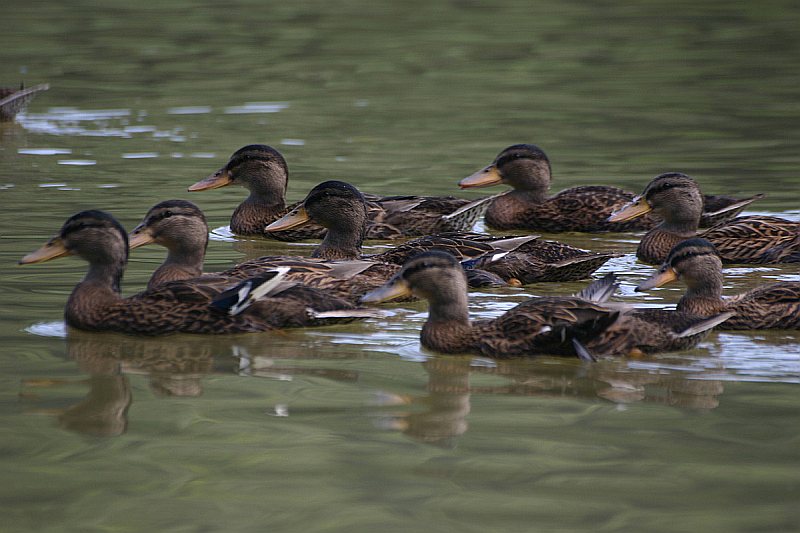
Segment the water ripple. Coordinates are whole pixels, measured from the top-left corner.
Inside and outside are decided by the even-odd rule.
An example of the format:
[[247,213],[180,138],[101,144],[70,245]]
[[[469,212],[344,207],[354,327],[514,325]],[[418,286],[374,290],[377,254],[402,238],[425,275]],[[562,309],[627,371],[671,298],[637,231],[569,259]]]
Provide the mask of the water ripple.
[[53,322],[44,322],[36,323],[24,329],[26,332],[43,337],[50,337],[67,338],[67,330],[65,322],[61,321],[55,321]]
[[289,102],[248,102],[241,106],[236,106],[226,107],[224,111],[225,114],[237,114],[260,113],[277,113],[289,107]]

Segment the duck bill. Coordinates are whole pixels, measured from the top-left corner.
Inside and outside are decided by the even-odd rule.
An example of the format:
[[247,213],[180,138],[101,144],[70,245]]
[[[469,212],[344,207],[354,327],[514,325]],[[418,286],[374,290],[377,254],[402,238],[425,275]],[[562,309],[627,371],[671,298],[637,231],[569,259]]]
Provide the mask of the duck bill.
[[232,182],[231,172],[223,168],[192,185],[188,189],[189,192],[193,192],[216,189],[230,185]]
[[54,237],[39,249],[24,256],[19,262],[20,265],[29,264],[40,263],[71,255],[71,252],[65,247],[63,242],[60,237]]
[[459,183],[459,187],[463,189],[474,188],[488,187],[500,184],[504,182],[496,166],[491,165],[463,179]]
[[675,270],[671,267],[667,266],[662,269],[640,285],[635,288],[639,292],[662,286],[678,279],[678,276]]
[[129,249],[134,249],[155,242],[155,239],[149,228],[144,227],[140,225],[135,228],[129,235]]
[[410,297],[412,294],[411,288],[407,281],[398,278],[391,280],[384,285],[362,296],[361,302],[366,303],[378,303],[402,297]]
[[279,219],[266,226],[265,231],[271,232],[291,229],[307,223],[311,220],[305,208],[301,206],[291,211]]
[[624,222],[634,219],[652,211],[651,205],[641,196],[637,196],[632,201],[610,215],[607,222]]

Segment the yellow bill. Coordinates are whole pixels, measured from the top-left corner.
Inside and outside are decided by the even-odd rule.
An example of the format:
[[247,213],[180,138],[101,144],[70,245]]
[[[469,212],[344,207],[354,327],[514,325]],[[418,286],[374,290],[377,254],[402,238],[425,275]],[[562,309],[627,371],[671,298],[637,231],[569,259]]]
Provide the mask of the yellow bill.
[[216,189],[232,184],[232,177],[230,171],[223,168],[192,185],[188,189],[188,191],[192,192]]
[[399,278],[394,278],[384,285],[362,296],[361,302],[366,303],[378,303],[402,297],[409,297],[413,294],[411,288],[406,280]]
[[311,220],[306,210],[303,206],[299,206],[279,219],[266,226],[265,231],[271,232],[291,229],[305,224]]
[[607,218],[608,222],[623,222],[631,220],[641,216],[651,211],[652,208],[648,202],[641,196],[637,196],[632,201],[613,213]]
[[20,265],[29,264],[40,263],[67,256],[73,254],[64,245],[64,244],[60,237],[54,237],[39,249],[24,256],[19,262]]
[[472,188],[488,187],[500,184],[504,182],[496,166],[491,165],[463,179],[459,183],[459,187],[463,189]]
[[662,286],[678,279],[678,273],[671,267],[665,265],[655,274],[635,288],[639,292]]
[[135,228],[129,235],[129,249],[133,249],[155,242],[155,239],[149,228],[144,227],[140,225]]

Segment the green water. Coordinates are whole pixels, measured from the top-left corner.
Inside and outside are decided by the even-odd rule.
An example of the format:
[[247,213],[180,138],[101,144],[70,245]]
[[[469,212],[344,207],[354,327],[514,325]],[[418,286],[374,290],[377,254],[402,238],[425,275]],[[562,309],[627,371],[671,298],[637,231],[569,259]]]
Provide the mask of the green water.
[[[15,261],[50,237],[70,214],[85,208],[105,208],[131,229],[153,203],[172,197],[196,201],[219,233],[209,247],[208,270],[222,269],[245,257],[284,252],[309,253],[310,246],[230,238],[223,228],[245,191],[232,188],[188,195],[185,188],[219,167],[241,145],[264,142],[282,150],[290,165],[289,200],[297,200],[322,179],[345,179],[370,192],[457,194],[456,181],[488,163],[503,147],[516,142],[536,142],[551,156],[556,188],[602,182],[640,190],[654,174],[676,169],[693,175],[708,193],[769,194],[754,210],[798,219],[800,8],[793,2],[475,2],[197,2],[166,0],[147,8],[128,2],[6,2],[1,10],[0,83],[52,84],[14,124],[0,124],[0,429],[2,531],[797,531],[800,518],[799,430],[800,336],[794,332],[716,333],[693,352],[585,365],[556,358],[502,363],[432,356],[420,349],[417,335],[425,317],[422,304],[397,305],[390,317],[334,328],[216,338],[181,336],[158,339],[63,333],[62,306],[86,267],[77,259],[19,268]],[[558,239],[587,248],[627,253],[600,271],[616,270],[624,281],[619,299],[642,305],[676,303],[682,286],[637,295],[632,288],[653,270],[633,261],[636,235],[559,235]],[[543,284],[471,295],[473,316],[494,316],[528,295],[572,292],[583,284]],[[727,294],[768,281],[800,279],[796,265],[725,269]],[[141,289],[164,252],[148,248],[134,251],[125,279],[126,295]]]

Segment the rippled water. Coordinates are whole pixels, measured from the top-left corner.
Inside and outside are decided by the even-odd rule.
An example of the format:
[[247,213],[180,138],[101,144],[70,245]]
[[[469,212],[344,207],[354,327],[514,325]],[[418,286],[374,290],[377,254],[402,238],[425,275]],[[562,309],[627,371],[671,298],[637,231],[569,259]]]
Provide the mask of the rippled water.
[[[310,253],[313,243],[287,244],[235,237],[227,228],[228,217],[245,192],[231,188],[188,196],[186,187],[215,170],[241,145],[269,143],[285,154],[291,170],[289,201],[324,179],[343,179],[373,193],[463,194],[454,185],[514,142],[536,142],[552,157],[555,188],[606,182],[639,191],[654,174],[676,169],[695,176],[707,192],[746,195],[767,193],[754,212],[798,219],[797,85],[800,81],[800,9],[791,2],[493,2],[236,2],[217,5],[168,0],[148,8],[117,2],[38,5],[11,0],[3,9],[0,83],[51,84],[13,124],[0,124],[1,354],[0,363],[4,530],[311,531],[556,531],[796,531],[800,490],[797,401],[800,378],[800,335],[790,331],[717,333],[691,352],[592,364],[547,358],[508,362],[433,356],[420,349],[418,335],[426,314],[422,303],[391,306],[387,317],[349,326],[215,338],[183,336],[152,339],[64,331],[63,302],[86,268],[76,259],[18,268],[16,261],[52,235],[68,215],[85,208],[106,208],[131,229],[154,202],[187,197],[204,209],[213,228],[206,268],[213,271],[265,253]],[[584,248],[624,253],[598,272],[617,271],[624,280],[617,299],[644,306],[674,305],[682,293],[681,284],[640,294],[633,288],[653,271],[633,257],[637,235],[557,235],[559,239]],[[584,283],[559,283],[472,293],[472,316],[494,316],[530,295],[576,292]],[[725,268],[725,290],[729,295],[768,281],[800,279],[796,265]],[[164,251],[147,248],[134,251],[124,283],[126,295],[141,289]]]

